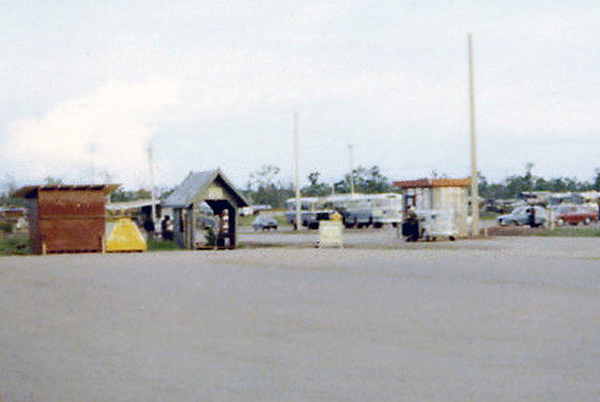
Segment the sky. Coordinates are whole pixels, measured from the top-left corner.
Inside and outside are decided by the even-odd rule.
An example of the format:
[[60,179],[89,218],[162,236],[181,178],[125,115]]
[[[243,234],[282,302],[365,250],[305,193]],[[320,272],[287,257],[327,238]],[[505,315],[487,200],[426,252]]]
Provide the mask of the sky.
[[319,171],[326,182],[337,181],[353,167],[378,165],[390,180],[416,179],[436,174],[462,178],[470,175],[468,58],[467,34],[473,33],[478,170],[495,183],[510,175],[524,173],[526,163],[534,163],[533,175],[591,180],[600,164],[600,1],[526,1],[368,1],[348,0],[247,2],[239,0],[197,1],[2,0],[0,10],[0,181],[40,185],[46,177],[60,178],[66,183],[117,182],[132,190],[150,186],[148,152],[151,146],[156,186],[169,188],[181,182],[189,172],[220,168],[237,186],[244,189],[250,174],[265,165],[279,166],[281,181],[294,181],[294,112],[298,117],[300,175],[304,185],[310,172]]

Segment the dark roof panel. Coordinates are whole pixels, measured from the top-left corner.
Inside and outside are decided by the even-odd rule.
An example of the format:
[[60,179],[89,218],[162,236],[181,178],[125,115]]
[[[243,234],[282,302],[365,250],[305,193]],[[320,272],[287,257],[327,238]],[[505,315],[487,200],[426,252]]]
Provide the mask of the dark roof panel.
[[62,185],[47,185],[29,186],[25,186],[19,189],[12,194],[13,197],[28,198],[35,198],[39,191],[101,191],[106,195],[116,190],[121,184],[108,184],[86,185]]
[[166,207],[186,207],[190,205],[199,194],[209,187],[211,183],[220,178],[228,189],[238,201],[238,206],[242,207],[249,205],[243,197],[228,180],[219,169],[199,172],[190,172],[181,184],[177,186],[173,192],[161,203]]

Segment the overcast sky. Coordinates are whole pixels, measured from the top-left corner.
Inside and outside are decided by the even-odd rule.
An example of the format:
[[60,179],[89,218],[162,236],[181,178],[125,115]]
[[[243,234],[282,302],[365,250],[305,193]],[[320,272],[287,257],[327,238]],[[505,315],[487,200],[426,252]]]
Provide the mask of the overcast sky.
[[133,189],[149,185],[146,147],[153,145],[157,185],[170,186],[180,183],[190,170],[206,170],[220,166],[238,187],[245,187],[249,174],[267,163],[281,168],[281,179],[293,180],[293,112],[299,112],[301,177],[318,169],[327,181],[338,179],[349,170],[349,143],[354,146],[354,166],[378,165],[389,179],[414,179],[437,173],[460,177],[470,173],[467,34],[472,31],[474,41],[479,170],[492,181],[524,171],[526,162],[534,163],[534,174],[547,177],[567,176],[589,181],[600,164],[600,1],[582,1],[440,1],[214,1],[3,0],[0,4],[0,167],[4,180],[11,175],[20,184],[41,183],[47,175],[74,183],[102,182],[106,176]]

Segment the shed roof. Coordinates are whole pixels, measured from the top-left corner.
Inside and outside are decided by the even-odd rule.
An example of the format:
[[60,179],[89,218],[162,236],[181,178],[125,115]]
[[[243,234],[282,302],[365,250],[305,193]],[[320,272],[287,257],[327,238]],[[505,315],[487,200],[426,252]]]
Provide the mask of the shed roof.
[[214,170],[198,172],[190,172],[183,182],[175,188],[175,189],[161,204],[166,207],[186,207],[193,203],[196,199],[203,197],[211,184],[214,182],[220,183],[232,196],[237,202],[237,207],[244,207],[249,205],[245,199],[218,168]]
[[25,186],[19,189],[12,194],[13,197],[28,198],[35,198],[40,191],[99,191],[106,195],[116,190],[121,184],[106,184],[84,185],[69,185],[61,184],[59,185],[45,185]]
[[468,178],[451,179],[447,178],[439,179],[429,179],[425,178],[423,179],[412,180],[402,181],[395,181],[394,184],[395,187],[399,187],[404,189],[411,188],[429,188],[452,187],[470,187],[470,179]]

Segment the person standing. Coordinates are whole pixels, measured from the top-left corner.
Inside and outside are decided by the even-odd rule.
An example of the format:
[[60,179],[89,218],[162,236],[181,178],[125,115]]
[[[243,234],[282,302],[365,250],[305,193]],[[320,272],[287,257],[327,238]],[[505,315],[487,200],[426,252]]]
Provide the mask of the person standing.
[[149,240],[154,240],[155,228],[155,226],[153,221],[151,218],[147,218],[149,219],[146,219],[143,225],[146,232]]
[[406,240],[414,242],[418,240],[419,236],[419,223],[418,218],[411,206],[408,206],[404,214],[404,220],[402,230],[404,236],[406,236]]
[[531,205],[529,209],[528,222],[530,227],[533,228],[536,226],[535,219],[536,212],[535,210],[535,206]]
[[173,240],[173,235],[172,226],[169,215],[166,215],[163,220],[161,224],[161,230],[162,238],[165,240],[169,240],[169,241]]

